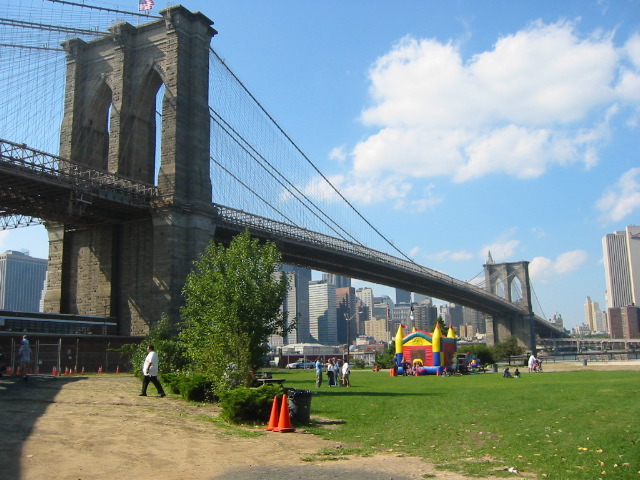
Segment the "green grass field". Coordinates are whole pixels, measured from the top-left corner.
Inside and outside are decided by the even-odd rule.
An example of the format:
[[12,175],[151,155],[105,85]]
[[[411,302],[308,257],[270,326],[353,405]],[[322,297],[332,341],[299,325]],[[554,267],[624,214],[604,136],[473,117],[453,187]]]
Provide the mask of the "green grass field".
[[[490,476],[517,478],[514,474],[499,469],[515,466],[522,474],[534,474],[541,478],[570,480],[601,479],[640,479],[640,371],[588,371],[529,374],[524,367],[521,379],[504,379],[499,372],[451,377],[390,377],[387,372],[354,371],[351,376],[352,388],[327,388],[326,380],[320,389],[315,388],[315,371],[280,371],[275,375],[286,380],[286,387],[316,391],[311,403],[312,433],[342,443],[344,448],[326,452],[328,460],[347,454],[370,454],[376,450],[423,457],[440,468],[470,476]],[[339,421],[336,428],[329,428],[323,422],[328,419]]]

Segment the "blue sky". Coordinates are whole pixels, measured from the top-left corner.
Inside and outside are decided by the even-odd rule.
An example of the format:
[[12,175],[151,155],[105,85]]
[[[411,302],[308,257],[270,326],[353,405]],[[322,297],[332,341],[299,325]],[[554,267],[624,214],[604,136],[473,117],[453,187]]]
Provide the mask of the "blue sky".
[[[182,1],[183,6],[211,17],[218,32],[211,46],[306,154],[357,208],[403,251],[419,263],[465,281],[478,275],[490,249],[495,262],[529,260],[534,292],[541,306],[535,311],[548,317],[560,312],[568,328],[584,323],[584,305],[587,295],[605,307],[601,238],[606,234],[640,222],[640,0],[592,1],[402,1],[301,2],[291,1]],[[0,233],[0,250],[27,248],[33,256],[47,257],[46,233],[41,226]],[[391,290],[374,286],[374,293],[394,296]],[[156,2],[154,13],[165,6],[164,2]],[[368,285],[355,280],[355,287]]]

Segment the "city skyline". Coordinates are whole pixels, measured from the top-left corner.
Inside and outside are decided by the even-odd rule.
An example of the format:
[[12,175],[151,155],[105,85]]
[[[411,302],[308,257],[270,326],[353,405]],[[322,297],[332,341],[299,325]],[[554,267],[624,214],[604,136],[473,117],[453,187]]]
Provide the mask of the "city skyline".
[[[287,1],[265,3],[250,0],[242,3],[187,1],[182,5],[211,17],[218,32],[211,46],[315,164],[361,212],[401,250],[418,263],[465,281],[477,277],[490,250],[496,262],[528,260],[535,294],[543,309],[535,312],[548,319],[560,312],[568,329],[585,322],[584,306],[587,296],[604,307],[605,276],[601,240],[606,235],[638,223],[640,208],[640,135],[640,11],[636,0],[543,2],[505,6],[504,2],[457,2],[407,1],[400,6],[383,2],[324,2],[321,6]],[[28,249],[33,257],[47,258],[47,236],[43,226],[0,232],[0,251]],[[395,297],[395,290],[354,279],[353,288],[372,287],[376,295]],[[152,15],[165,6],[157,2]]]

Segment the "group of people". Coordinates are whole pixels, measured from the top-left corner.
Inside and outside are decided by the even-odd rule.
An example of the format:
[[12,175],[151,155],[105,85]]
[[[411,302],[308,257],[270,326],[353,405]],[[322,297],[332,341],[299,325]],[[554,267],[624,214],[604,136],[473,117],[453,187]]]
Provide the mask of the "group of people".
[[537,373],[542,372],[542,361],[541,359],[537,357],[532,353],[529,358],[528,361],[528,365],[529,373]]
[[[535,373],[542,372],[542,360],[536,356],[532,353],[529,357],[527,364],[528,366],[529,373]],[[520,373],[518,368],[516,368],[512,376],[509,367],[505,367],[502,373],[504,378],[510,378],[514,377],[516,378],[520,378]]]
[[341,359],[336,359],[335,357],[329,358],[325,365],[320,358],[319,356],[315,362],[316,380],[316,387],[322,386],[324,368],[326,367],[328,386],[331,387],[341,386],[346,387],[350,387],[350,366],[347,359],[344,363]]

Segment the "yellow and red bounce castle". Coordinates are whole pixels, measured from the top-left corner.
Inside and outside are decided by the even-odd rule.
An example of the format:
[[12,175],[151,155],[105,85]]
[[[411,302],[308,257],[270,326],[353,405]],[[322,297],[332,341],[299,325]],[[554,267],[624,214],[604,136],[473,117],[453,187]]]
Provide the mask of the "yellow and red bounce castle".
[[442,375],[447,369],[452,371],[457,349],[457,341],[453,327],[449,327],[447,337],[443,336],[438,323],[432,333],[414,329],[405,336],[403,326],[400,325],[395,337],[396,355],[396,361],[398,365],[398,373],[403,374],[404,370],[403,363],[408,362],[412,367],[415,375]]

